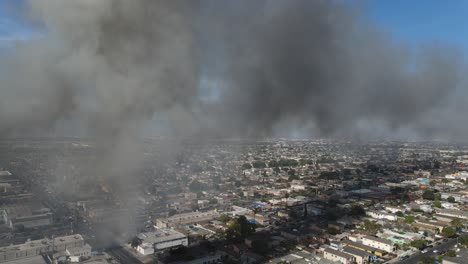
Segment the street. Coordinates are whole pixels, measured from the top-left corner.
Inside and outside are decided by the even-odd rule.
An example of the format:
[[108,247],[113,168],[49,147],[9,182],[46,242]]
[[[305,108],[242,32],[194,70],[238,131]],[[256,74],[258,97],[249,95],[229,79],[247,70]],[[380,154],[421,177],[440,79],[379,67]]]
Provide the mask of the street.
[[444,242],[440,245],[437,245],[432,248],[428,248],[428,252],[424,253],[419,252],[413,255],[409,258],[405,260],[397,262],[398,263],[411,264],[417,264],[422,256],[432,256],[436,257],[440,254],[438,253],[433,253],[433,250],[437,249],[439,251],[437,252],[446,251],[453,248],[453,247],[457,242],[457,238],[453,238],[446,242]]

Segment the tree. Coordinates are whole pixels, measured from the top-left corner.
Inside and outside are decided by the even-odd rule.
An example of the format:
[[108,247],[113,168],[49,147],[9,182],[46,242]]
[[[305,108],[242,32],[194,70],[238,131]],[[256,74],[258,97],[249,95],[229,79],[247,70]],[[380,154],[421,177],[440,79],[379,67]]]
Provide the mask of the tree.
[[253,166],[249,163],[244,163],[242,166],[242,170],[245,170],[253,168],[251,167]]
[[429,200],[433,200],[435,199],[435,195],[433,191],[431,190],[425,190],[422,196],[424,199]]
[[456,257],[457,255],[455,250],[448,250],[446,254],[446,256],[451,257]]
[[365,215],[365,210],[361,205],[353,204],[349,213],[350,216],[361,216]]
[[463,235],[458,238],[459,243],[460,243],[465,246],[468,246],[468,235]]
[[240,240],[251,234],[255,232],[255,224],[251,223],[247,220],[245,216],[239,216],[239,217],[232,219],[228,224],[228,226],[225,232],[225,235],[227,239]]
[[369,233],[374,235],[381,230],[382,226],[379,224],[375,222],[367,220],[365,220],[362,225],[362,228],[368,232]]
[[171,208],[168,212],[168,216],[172,216],[176,214],[177,214],[177,210]]
[[189,188],[190,190],[195,192],[202,191],[208,189],[208,186],[204,183],[201,182],[197,180],[195,180],[190,183]]
[[434,181],[430,181],[429,185],[430,183],[430,186],[435,186],[436,184],[436,182]]
[[132,240],[131,243],[131,247],[134,248],[138,247],[142,242],[139,238],[135,236]]
[[443,207],[442,206],[440,200],[436,199],[434,202],[434,207],[439,208]]
[[441,234],[445,237],[452,237],[456,235],[456,230],[454,228],[450,227],[444,227]]
[[463,220],[459,219],[460,218],[456,218],[451,221],[451,225],[456,228],[461,228],[465,225],[464,224]]
[[226,223],[230,221],[231,219],[228,215],[224,214],[222,214],[219,218],[218,220],[221,222]]
[[424,257],[423,255],[420,259],[420,262],[418,263],[425,264],[435,264],[433,263],[437,260],[433,257],[424,255]]
[[403,212],[399,211],[398,210],[395,214],[399,217],[404,217],[404,216]]
[[410,245],[413,247],[418,249],[421,250],[425,248],[426,248],[427,244],[427,241],[423,240],[414,240],[412,241],[411,241]]
[[266,168],[266,165],[264,161],[257,160],[259,161],[254,161],[252,164],[253,167],[256,168]]
[[409,215],[405,217],[405,223],[411,224],[412,223],[415,221],[415,217],[411,215]]
[[272,168],[273,167],[278,167],[279,165],[279,163],[275,160],[270,160],[268,163],[268,167]]
[[455,198],[453,196],[449,196],[447,199],[447,201],[451,203],[455,203]]

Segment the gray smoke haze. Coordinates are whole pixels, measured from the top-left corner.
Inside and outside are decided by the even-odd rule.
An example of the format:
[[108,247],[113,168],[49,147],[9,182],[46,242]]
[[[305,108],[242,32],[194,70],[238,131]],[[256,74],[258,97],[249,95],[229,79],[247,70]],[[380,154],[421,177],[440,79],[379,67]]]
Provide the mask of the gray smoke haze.
[[467,127],[459,123],[466,108],[457,98],[467,98],[460,88],[464,65],[457,51],[443,46],[429,46],[415,50],[393,40],[391,36],[368,21],[359,10],[334,1],[281,0],[83,0],[75,1],[53,0],[30,0],[25,11],[27,18],[45,28],[43,36],[19,44],[0,61],[0,131],[7,133],[38,127],[47,128],[64,120],[86,126],[87,135],[96,138],[98,157],[90,175],[103,181],[113,181],[128,188],[134,180],[131,172],[139,166],[141,147],[137,142],[148,125],[162,119],[171,136],[184,139],[219,137],[265,137],[279,134],[290,135],[297,131],[307,135],[336,136],[353,136],[362,132],[408,130],[422,137],[446,136],[450,139],[465,140],[463,132],[468,132]]

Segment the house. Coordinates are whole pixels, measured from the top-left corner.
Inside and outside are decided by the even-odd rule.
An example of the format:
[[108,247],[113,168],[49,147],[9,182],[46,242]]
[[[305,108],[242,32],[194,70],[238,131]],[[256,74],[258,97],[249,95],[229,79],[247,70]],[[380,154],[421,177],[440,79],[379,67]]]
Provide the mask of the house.
[[440,215],[447,216],[468,220],[468,211],[462,210],[441,209],[436,209],[436,213]]
[[343,264],[351,264],[355,262],[355,257],[352,255],[342,252],[332,249],[328,248],[324,250],[324,258],[328,260],[339,262]]
[[375,237],[368,236],[364,236],[362,239],[362,243],[365,245],[373,247],[379,249],[389,252],[392,252],[396,250],[396,249],[393,243],[387,240]]
[[365,264],[369,263],[370,258],[371,254],[367,253],[368,252],[363,251],[353,248],[349,247],[345,247],[343,250],[343,252],[354,256],[355,258],[355,262],[358,264]]
[[383,250],[381,250],[373,247],[367,246],[361,243],[350,241],[352,240],[343,240],[342,243],[346,246],[354,248],[359,250],[364,251],[370,254],[374,254],[377,256],[381,257],[385,255],[387,253]]
[[396,221],[398,217],[394,214],[389,213],[382,211],[368,211],[367,210],[366,215],[371,217],[372,218],[380,220],[384,220],[383,219],[391,221]]

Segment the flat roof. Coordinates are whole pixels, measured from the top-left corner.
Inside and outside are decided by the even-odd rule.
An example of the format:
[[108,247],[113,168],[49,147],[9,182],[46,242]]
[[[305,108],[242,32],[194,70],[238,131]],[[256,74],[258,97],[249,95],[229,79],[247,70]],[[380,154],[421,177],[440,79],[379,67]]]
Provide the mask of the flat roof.
[[173,230],[167,229],[162,229],[151,232],[139,233],[138,238],[142,239],[145,243],[149,243],[153,244],[167,241],[172,240],[187,238],[185,235],[179,232]]
[[[42,239],[40,240],[36,240],[28,241],[22,244],[6,246],[7,247],[1,247],[0,249],[0,253],[7,252],[12,252],[24,250],[34,248],[41,248],[52,244],[52,240],[50,239]],[[54,238],[54,242],[55,246],[59,246],[61,244],[74,242],[79,241],[84,241],[83,237],[79,234],[75,234],[77,235],[74,235],[59,237]]]

